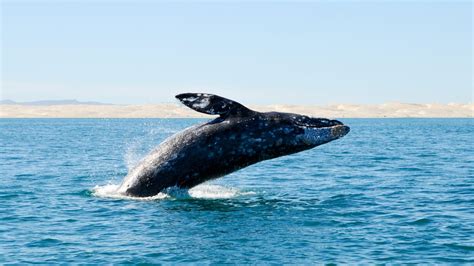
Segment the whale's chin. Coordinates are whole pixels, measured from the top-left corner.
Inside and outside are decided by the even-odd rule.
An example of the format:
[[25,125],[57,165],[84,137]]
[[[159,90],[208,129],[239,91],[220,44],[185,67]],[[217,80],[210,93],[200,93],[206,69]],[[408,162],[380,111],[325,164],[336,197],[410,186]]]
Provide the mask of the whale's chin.
[[349,133],[351,128],[345,125],[338,125],[336,126],[331,127],[331,135],[336,139],[343,137]]
[[342,124],[328,127],[303,127],[304,133],[298,137],[307,145],[314,146],[321,145],[340,138],[344,136],[349,133],[350,129],[348,126]]

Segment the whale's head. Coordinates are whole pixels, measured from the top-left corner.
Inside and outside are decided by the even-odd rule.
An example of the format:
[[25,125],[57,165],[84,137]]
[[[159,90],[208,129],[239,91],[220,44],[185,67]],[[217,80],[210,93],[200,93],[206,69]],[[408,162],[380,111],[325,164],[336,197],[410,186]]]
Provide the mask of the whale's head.
[[299,144],[306,145],[313,147],[338,139],[346,135],[351,129],[338,120],[332,120],[324,118],[315,118],[302,115],[295,115],[291,117],[290,122],[292,126],[300,130],[295,130],[300,133],[296,134],[296,139]]
[[313,148],[340,138],[349,133],[350,129],[348,126],[337,120],[333,120],[324,118],[316,118],[303,115],[295,114],[273,112],[271,113],[265,113],[261,119],[265,122],[261,130],[262,134],[267,136],[267,143],[272,143],[271,148],[271,153],[277,156],[293,153]]

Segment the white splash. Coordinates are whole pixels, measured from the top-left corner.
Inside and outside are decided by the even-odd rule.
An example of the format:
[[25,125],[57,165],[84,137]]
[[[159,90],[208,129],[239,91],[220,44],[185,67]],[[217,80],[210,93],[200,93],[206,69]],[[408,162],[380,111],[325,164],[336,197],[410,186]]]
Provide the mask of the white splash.
[[95,186],[92,190],[92,195],[103,198],[125,199],[141,200],[146,201],[163,199],[169,196],[167,194],[161,193],[151,197],[136,197],[128,196],[118,192],[118,190],[120,186],[119,184],[109,184],[100,186],[99,185]]
[[189,194],[192,198],[215,199],[222,199],[233,198],[246,195],[252,195],[256,192],[246,191],[240,191],[239,189],[235,188],[217,185],[209,184],[203,184],[188,190]]
[[169,188],[162,192],[161,192],[154,196],[150,197],[136,197],[128,196],[118,192],[119,184],[106,184],[108,185],[96,186],[92,189],[92,194],[95,196],[104,198],[127,199],[147,201],[154,200],[160,200],[169,198],[176,199],[196,198],[197,199],[224,199],[233,198],[246,195],[252,195],[256,192],[246,191],[248,192],[243,192],[235,188],[211,184],[202,184],[188,190],[175,187]]
[[144,157],[143,152],[140,151],[143,145],[144,144],[138,141],[133,141],[135,142],[131,142],[127,145],[126,150],[124,156],[124,160],[126,164],[129,171],[138,165],[139,161]]
[[160,128],[158,129],[152,129],[148,131],[142,137],[133,139],[126,143],[126,149],[124,155],[124,160],[126,164],[128,171],[129,171],[136,167],[145,156],[160,144],[156,140],[160,134],[172,134],[176,132],[173,130],[169,132]]

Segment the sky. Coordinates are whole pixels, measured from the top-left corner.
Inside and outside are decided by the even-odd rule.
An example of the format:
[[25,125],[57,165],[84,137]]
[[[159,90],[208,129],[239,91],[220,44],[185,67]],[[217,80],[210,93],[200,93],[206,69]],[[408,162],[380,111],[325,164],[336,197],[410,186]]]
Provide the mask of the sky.
[[1,98],[22,101],[70,99],[122,104],[138,104],[174,102],[174,95],[184,92],[205,92],[218,94],[247,104],[334,104],[338,103],[371,104],[391,102],[418,103],[467,103],[473,101],[472,44],[472,16],[473,6],[471,1],[344,1],[266,2],[234,1],[222,2],[104,1],[16,1],[2,0],[1,5]]

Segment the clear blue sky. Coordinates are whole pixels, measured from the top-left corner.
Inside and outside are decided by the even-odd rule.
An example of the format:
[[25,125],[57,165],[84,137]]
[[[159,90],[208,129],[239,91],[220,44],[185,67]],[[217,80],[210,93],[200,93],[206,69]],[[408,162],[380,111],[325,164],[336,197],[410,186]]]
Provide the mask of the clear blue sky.
[[44,1],[4,1],[2,3],[2,57],[1,98],[22,101],[49,99],[67,99],[90,100],[114,103],[149,103],[172,102],[174,95],[181,92],[198,91],[216,93],[250,104],[267,104],[278,103],[301,104],[409,102],[427,103],[472,102],[472,2],[439,2],[425,1],[317,2],[285,3],[272,2],[252,3],[248,2],[214,3],[131,1]]

